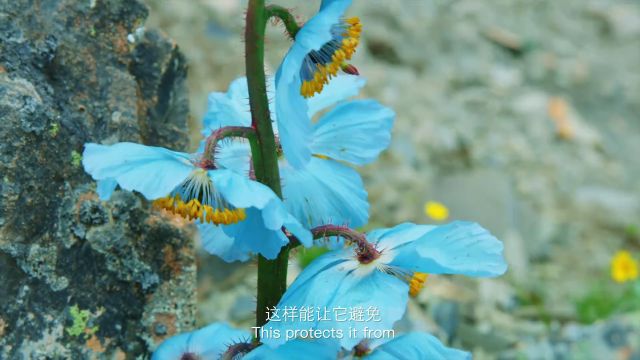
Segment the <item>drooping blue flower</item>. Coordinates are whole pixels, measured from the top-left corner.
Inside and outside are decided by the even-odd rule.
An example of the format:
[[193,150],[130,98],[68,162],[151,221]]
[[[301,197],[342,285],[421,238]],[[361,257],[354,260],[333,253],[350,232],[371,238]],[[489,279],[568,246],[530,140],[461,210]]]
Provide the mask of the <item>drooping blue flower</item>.
[[[284,201],[289,211],[307,228],[330,223],[347,224],[352,227],[358,227],[367,223],[369,205],[361,178],[355,170],[344,164],[361,165],[374,161],[389,144],[395,114],[392,110],[372,100],[345,100],[355,95],[364,84],[364,80],[358,76],[340,75],[331,82],[322,93],[306,100],[309,118],[333,106],[330,110],[321,116],[312,128],[312,135],[307,145],[314,155],[303,167],[295,168],[284,157],[279,159]],[[246,78],[241,78],[232,82],[227,93],[212,93],[209,98],[209,107],[204,119],[204,136],[223,126],[246,126],[250,124]],[[235,171],[248,172],[248,161],[237,161],[250,158],[250,150],[247,143],[232,143],[221,146],[219,153],[219,162],[235,167]],[[279,98],[272,97],[272,109],[278,109]],[[280,120],[281,114],[276,111],[271,116]]]
[[242,360],[288,360],[292,359],[301,360],[336,360],[340,349],[339,343],[333,339],[319,339],[314,340],[300,339],[294,339],[275,349],[267,346],[261,346],[246,355]]
[[[366,344],[365,354],[361,354],[361,359],[372,360],[471,360],[471,354],[467,352],[456,349],[446,347],[435,337],[426,333],[413,332],[400,335],[392,339],[383,339],[371,341],[370,345]],[[359,344],[356,349],[361,348]]]
[[151,360],[215,360],[222,359],[267,360],[286,360],[290,359],[305,360],[333,360],[337,358],[340,347],[336,340],[330,339],[318,339],[314,340],[298,339],[293,339],[286,344],[276,349],[265,346],[256,346],[252,341],[251,334],[246,331],[235,329],[225,323],[214,323],[203,328],[190,332],[177,335],[166,340],[159,346],[153,354]]
[[293,44],[284,58],[276,74],[276,111],[278,115],[278,125],[281,136],[281,142],[286,158],[293,167],[298,168],[304,166],[311,158],[312,152],[308,145],[311,134],[312,123],[307,114],[308,106],[304,99],[322,92],[323,88],[338,71],[346,66],[346,61],[351,58],[359,41],[361,26],[358,18],[343,19],[344,12],[351,5],[351,0],[323,0],[319,12],[306,23],[297,33]]
[[[312,328],[317,329],[341,329],[346,334],[350,327],[357,329],[357,335],[341,338],[341,345],[349,350],[365,337],[367,332],[388,330],[404,314],[412,279],[419,274],[461,274],[477,277],[491,277],[503,274],[507,267],[502,254],[504,245],[486,230],[474,223],[456,222],[441,226],[418,225],[407,223],[390,228],[371,231],[366,236],[375,253],[364,254],[352,247],[330,252],[318,258],[305,268],[283,296],[276,308],[311,307],[333,311],[325,321],[290,322],[280,321],[270,321],[265,325],[265,329],[281,331]],[[346,318],[339,319],[335,309],[346,309],[349,314],[354,309],[361,309],[367,313],[363,321]],[[281,345],[285,339],[264,339],[265,343],[271,346]]]
[[[218,168],[200,154],[188,154],[132,143],[119,143],[111,145],[87,143],[83,155],[83,164],[86,172],[98,181],[98,191],[101,198],[107,199],[118,184],[124,190],[141,192],[148,200],[154,200],[154,205],[202,224],[209,224],[210,230],[217,224],[226,237],[215,238],[210,241],[226,244],[213,248],[213,252],[227,261],[245,260],[253,253],[259,253],[270,259],[275,258],[281,247],[288,243],[288,237],[282,232],[283,227],[300,239],[303,244],[310,245],[312,236],[287,210],[277,195],[266,186],[230,169]],[[202,236],[210,236],[206,228]]]
[[180,360],[184,359],[199,360],[215,360],[220,359],[220,356],[226,352],[230,345],[235,344],[244,344],[251,340],[250,332],[235,329],[224,323],[214,323],[198,330],[191,332],[180,334],[170,338],[161,343],[152,356],[151,360]]

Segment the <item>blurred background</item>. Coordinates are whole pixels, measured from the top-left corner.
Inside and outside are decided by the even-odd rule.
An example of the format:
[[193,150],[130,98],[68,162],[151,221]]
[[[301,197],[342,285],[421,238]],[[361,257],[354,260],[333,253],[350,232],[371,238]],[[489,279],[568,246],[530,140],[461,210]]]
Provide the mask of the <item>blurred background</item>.
[[[503,278],[478,280],[432,275],[424,291],[414,300],[396,329],[430,331],[453,346],[473,350],[476,359],[640,359],[640,293],[636,260],[640,254],[640,2],[587,0],[482,0],[356,0],[347,15],[360,17],[364,26],[363,39],[352,62],[369,81],[361,96],[376,99],[397,111],[392,144],[377,162],[361,169],[371,201],[371,227],[391,226],[400,222],[436,223],[460,219],[477,221],[503,240],[510,270]],[[230,81],[244,74],[243,14],[246,0],[150,0],[151,14],[145,26],[159,28],[175,40],[188,59],[191,118],[191,149],[196,149],[208,92],[225,91]],[[227,264],[203,253],[199,261],[199,326],[222,319],[247,328],[253,324],[255,265]],[[266,60],[268,73],[274,74],[290,43],[279,25],[269,27]],[[277,4],[292,8],[301,23],[313,15],[321,1],[277,0]],[[292,257],[291,279],[310,255],[305,253]]]

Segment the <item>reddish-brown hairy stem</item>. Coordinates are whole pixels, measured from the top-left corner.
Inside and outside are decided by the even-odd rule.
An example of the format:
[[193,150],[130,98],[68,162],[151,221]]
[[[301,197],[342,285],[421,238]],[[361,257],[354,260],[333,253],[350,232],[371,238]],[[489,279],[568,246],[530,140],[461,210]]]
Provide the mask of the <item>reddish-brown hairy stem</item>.
[[346,226],[330,225],[323,225],[313,228],[311,231],[315,239],[333,236],[341,237],[354,244],[356,248],[356,253],[359,261],[366,264],[376,259],[380,256],[380,252],[376,249],[374,244],[370,243],[366,238],[365,234],[356,231]]
[[217,146],[223,139],[230,138],[247,138],[250,142],[255,141],[255,132],[252,127],[230,126],[226,126],[212,132],[206,139],[204,153],[202,159],[206,166],[203,167],[215,167],[215,154]]

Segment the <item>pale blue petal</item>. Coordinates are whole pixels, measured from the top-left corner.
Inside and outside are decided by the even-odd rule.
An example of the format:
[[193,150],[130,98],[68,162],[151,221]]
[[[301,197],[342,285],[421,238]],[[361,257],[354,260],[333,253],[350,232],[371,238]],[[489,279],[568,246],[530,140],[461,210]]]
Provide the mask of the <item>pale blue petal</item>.
[[99,196],[100,200],[106,201],[110,198],[113,192],[117,186],[117,181],[111,178],[107,178],[109,179],[99,180],[97,182],[97,192]]
[[326,8],[330,6],[342,6],[343,8],[342,13],[351,4],[351,0],[346,1],[344,0],[322,0],[320,8],[320,11],[326,11]]
[[219,356],[227,350],[229,344],[236,343],[240,341],[249,341],[251,338],[250,334],[246,331],[235,329],[224,323],[215,323],[201,329],[188,333],[181,334],[165,340],[157,349],[152,356],[152,360],[174,360],[179,359],[186,353],[191,353],[198,356],[198,359],[207,360],[219,359]]
[[[281,230],[280,228],[274,229],[268,229],[265,225],[262,212],[254,208],[245,209],[247,219],[231,225],[222,225],[221,228],[228,238],[214,239],[212,241],[223,241],[223,245],[216,247],[211,246],[205,250],[211,250],[213,254],[217,255],[227,262],[239,260],[242,261],[254,254],[260,254],[268,259],[272,259],[276,258],[282,247],[288,244],[289,240]],[[208,231],[201,229],[205,226],[200,225],[200,231]],[[232,243],[228,244],[230,238]]]
[[[202,134],[205,139],[214,131],[226,126],[251,126],[251,117],[246,78],[242,77],[233,81],[230,85],[227,93],[216,92],[210,93],[208,101],[208,108],[203,120],[203,127]],[[224,141],[218,144],[216,151],[216,164],[222,167],[231,169],[242,174],[248,174],[249,169],[250,151],[249,144],[243,141],[234,140],[232,141]],[[204,152],[206,140],[201,140],[198,151],[200,153]]]
[[346,74],[339,74],[328,83],[325,85],[322,92],[312,97],[307,99],[308,109],[308,116],[311,118],[320,111],[358,94],[361,88],[365,85],[366,81],[364,77]]
[[322,340],[309,340],[297,339],[292,340],[277,348],[271,348],[267,346],[261,346],[246,355],[242,360],[288,360],[292,359],[301,360],[336,360],[340,346],[338,342],[324,339]]
[[242,77],[235,80],[230,84],[227,93],[217,92],[210,93],[208,99],[208,107],[203,120],[203,128],[202,133],[204,137],[209,136],[211,132],[225,126],[251,126],[251,117],[246,78]]
[[241,246],[241,244],[236,244],[235,238],[229,236],[223,231],[221,227],[210,224],[206,224],[199,223],[198,228],[203,248],[210,253],[218,256],[227,262],[240,261],[244,262],[248,260],[253,252],[245,246]]
[[207,229],[210,225],[199,225],[203,235],[203,241],[206,250],[221,257],[226,261],[245,260],[252,254],[258,253],[269,259],[275,258],[283,246],[288,244],[289,240],[281,229],[284,227],[299,239],[303,245],[310,246],[312,242],[312,234],[299,223],[292,215],[288,213],[283,203],[271,189],[264,185],[227,169],[217,169],[208,172],[216,190],[221,194],[223,198],[236,208],[245,208],[246,219],[235,224],[220,226],[226,236],[216,237],[216,232]]
[[311,232],[307,229],[292,215],[288,214],[284,220],[283,225],[288,231],[295,235],[299,242],[305,247],[309,247],[313,246],[313,236]]
[[250,146],[246,141],[232,140],[234,141],[224,142],[215,153],[216,166],[232,170],[239,174],[247,176],[250,171],[251,151]]
[[276,98],[278,99],[276,106],[277,121],[280,141],[284,154],[289,162],[295,167],[301,167],[305,165],[311,157],[311,152],[309,145],[311,138],[312,127],[311,120],[307,114],[307,103],[300,93],[301,81],[299,70],[303,59],[307,52],[304,48],[295,43],[284,59],[279,71],[276,84]]
[[418,225],[411,223],[403,223],[390,228],[374,229],[367,234],[368,241],[375,243],[378,250],[384,251],[396,248],[407,243],[409,243],[423,236],[428,232],[436,228],[436,225]]
[[313,17],[300,29],[296,35],[294,45],[297,44],[307,50],[307,53],[312,50],[319,50],[322,45],[332,40],[331,28],[340,21],[345,11],[351,4],[352,0],[324,0],[318,13]]
[[119,184],[121,188],[130,191],[137,191],[141,193],[148,199],[156,199],[167,195],[193,171],[194,167],[189,160],[190,155],[161,148],[126,142],[109,145],[103,145],[91,143],[85,144],[82,161],[86,172],[96,180],[114,179]]
[[300,70],[304,57],[312,50],[319,50],[324,44],[332,39],[331,27],[339,22],[344,12],[351,2],[350,0],[324,1],[320,11],[301,28],[296,35],[294,43],[285,57],[276,74],[276,95],[277,101],[276,105],[277,121],[281,144],[286,158],[292,166],[298,168],[304,166],[312,156],[309,146],[312,128],[311,120],[308,114],[308,104],[300,92],[302,81],[300,75]]
[[266,207],[268,203],[274,200],[279,200],[276,194],[267,186],[235,172],[227,169],[208,170],[208,174],[212,181],[217,191],[231,204],[237,208],[247,208],[254,207],[258,209],[262,209]]
[[283,189],[283,196],[288,210],[307,228],[312,228],[320,225],[331,224],[348,225],[353,228],[361,226],[367,223],[369,206],[365,189],[359,174],[354,170],[335,161],[313,157],[307,165],[300,169],[296,169],[283,163],[280,167]]
[[374,161],[381,152],[388,147],[391,137],[391,130],[395,115],[392,110],[373,100],[356,100],[341,103],[326,114],[315,124],[311,147],[312,153],[324,155],[333,159],[345,161],[358,165],[362,165]]
[[[202,135],[206,137],[213,131],[225,126],[251,126],[252,122],[249,101],[249,96],[246,76],[232,80],[227,93],[213,92],[209,94],[207,111],[203,119],[203,126]],[[275,120],[275,83],[274,78],[271,76],[267,78],[267,94],[270,100],[269,104],[272,120]]]
[[444,346],[438,339],[431,335],[424,333],[407,333],[387,342],[380,346],[374,349],[372,353],[362,359],[368,360],[471,360],[471,355],[470,353]]
[[502,275],[508,268],[503,256],[503,244],[486,230],[476,223],[458,221],[445,225],[439,226],[413,241],[395,248],[396,255],[390,264],[401,268],[419,272],[435,274],[462,274],[475,277],[492,277]]
[[[392,328],[394,322],[401,318],[405,311],[409,289],[406,283],[392,275],[387,274],[373,268],[368,272],[353,259],[345,259],[345,256],[353,256],[353,249],[349,251],[336,251],[326,254],[315,260],[307,267],[285,293],[277,307],[281,309],[294,306],[298,307],[311,306],[329,310],[332,315],[333,321],[271,321],[265,325],[265,329],[279,329],[284,335],[287,330],[304,329],[341,330],[344,338],[338,339],[343,347],[350,349],[363,339],[365,327],[371,330],[387,330]],[[379,313],[379,321],[337,321],[333,316],[333,309],[345,309],[362,308],[366,314],[367,309],[377,309]],[[285,342],[285,337],[277,339],[273,338],[266,338],[262,341],[270,346],[275,347]],[[350,328],[354,328],[358,331],[356,336],[352,337],[348,334]]]

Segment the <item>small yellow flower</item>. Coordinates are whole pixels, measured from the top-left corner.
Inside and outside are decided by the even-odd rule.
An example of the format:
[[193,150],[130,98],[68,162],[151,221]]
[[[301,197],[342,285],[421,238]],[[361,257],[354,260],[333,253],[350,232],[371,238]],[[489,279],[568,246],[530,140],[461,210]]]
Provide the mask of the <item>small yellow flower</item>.
[[612,259],[611,264],[611,276],[614,281],[621,283],[634,280],[638,278],[638,266],[637,262],[628,251],[618,251]]
[[439,202],[433,201],[427,201],[424,207],[425,214],[432,219],[438,221],[442,221],[446,220],[449,216],[449,211],[447,207],[443,204]]

